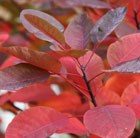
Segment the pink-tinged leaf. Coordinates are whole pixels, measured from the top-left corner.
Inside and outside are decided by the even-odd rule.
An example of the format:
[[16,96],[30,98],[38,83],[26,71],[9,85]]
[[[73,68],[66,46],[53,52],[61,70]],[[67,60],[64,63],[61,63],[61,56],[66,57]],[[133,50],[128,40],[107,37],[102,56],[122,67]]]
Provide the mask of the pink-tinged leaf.
[[8,100],[9,102],[9,93],[7,93],[0,96],[0,106],[1,106],[7,102]]
[[111,67],[113,67],[121,63],[131,60],[135,59],[139,57],[140,57],[140,47],[139,42],[140,38],[140,34],[136,33],[138,34],[132,34],[125,36],[121,38],[117,41],[110,45],[107,53],[107,58],[109,63]]
[[140,73],[140,57],[129,61],[128,61],[121,63],[116,66],[115,65],[112,69],[108,70],[105,70],[105,72],[116,72],[114,71],[118,72],[131,73]]
[[18,64],[22,62],[23,62],[23,61],[13,56],[8,56],[10,57],[6,58],[0,67],[0,69],[3,69],[10,66]]
[[61,23],[59,23],[56,19],[49,15],[40,11],[28,9],[24,10],[23,10],[20,15],[20,19],[22,23],[28,31],[32,33],[37,37],[43,40],[49,41],[50,42],[54,44],[55,45],[61,45],[61,46],[65,44],[65,42],[64,37],[62,32],[64,31],[64,28]]
[[140,119],[140,110],[139,112],[140,106],[140,81],[136,81],[132,83],[126,87],[121,97],[121,102],[123,105],[127,105],[135,112],[137,120],[138,119]]
[[46,100],[56,95],[54,93],[49,87],[42,83],[36,83],[34,84],[29,86],[21,89],[11,94],[10,93],[9,100],[13,102],[15,101],[22,102],[40,101]]
[[41,106],[37,106],[39,107],[34,107],[21,113],[15,117],[8,127],[6,131],[6,137],[4,138],[23,138],[21,137],[28,138],[44,138],[48,137],[57,131],[57,130],[62,129],[66,126],[68,122],[68,118],[63,114],[56,111],[54,109]]
[[49,73],[45,70],[42,69],[26,63],[20,63],[22,64],[17,64],[17,65],[6,68],[2,70],[0,70],[0,90],[16,90],[24,87],[36,82],[41,82],[47,80],[49,76]]
[[85,113],[84,118],[84,123],[87,128],[91,134],[92,132],[98,136],[105,138],[128,138],[131,134],[133,131],[135,127],[136,120],[135,115],[132,110],[125,106],[115,105],[108,105],[106,106],[96,107],[96,108],[89,110]]
[[104,67],[102,59],[96,54],[92,54],[91,50],[90,52],[89,50],[85,55],[80,57],[79,59],[79,63],[80,61],[81,65],[86,66],[85,70],[88,80],[89,80],[96,76],[96,75],[101,73]]
[[123,92],[122,96],[121,97],[121,103],[124,105],[128,105],[133,102],[133,101],[136,97],[140,96],[140,81],[136,81],[127,86]]
[[91,31],[91,38],[94,43],[101,42],[117,27],[124,18],[126,13],[126,8],[124,7],[120,7],[122,8],[113,9],[107,12],[95,25]]
[[81,134],[86,134],[87,133],[87,129],[85,127],[77,118],[71,117],[70,116],[68,124],[66,125],[67,126],[62,129],[57,131],[57,133],[69,133],[83,135]]
[[[84,67],[85,67],[85,73],[87,77],[88,80],[93,80],[91,81],[90,82],[90,83],[92,90],[94,93],[94,94],[96,93],[96,89],[100,88],[102,85],[102,79],[103,75],[99,75],[98,77],[98,74],[101,74],[103,69],[104,69],[103,61],[102,60],[98,55],[94,53],[94,54],[90,51],[88,51],[85,55],[80,57],[79,60],[80,64]],[[78,68],[78,70],[80,74],[80,70]]]
[[140,101],[139,104],[130,104],[128,107],[132,109],[135,113],[137,119],[139,120],[140,118],[140,109],[139,111],[140,107]]
[[59,61],[54,57],[48,54],[49,53],[42,52],[35,50],[30,49],[26,47],[23,47],[13,46],[11,47],[0,47],[0,52],[4,52],[5,53],[10,54],[18,58],[30,63],[31,64],[41,68],[45,69],[49,71],[55,72],[59,72],[61,67],[61,65]]
[[65,38],[67,45],[68,43],[70,47],[74,49],[85,49],[88,43],[88,42],[90,35],[90,31],[93,27],[93,23],[92,22],[88,17],[86,14],[81,14],[83,15],[78,16],[74,21],[69,24],[64,33]]
[[9,34],[3,33],[1,33],[0,36],[0,44],[4,43],[9,37]]
[[138,31],[138,30],[129,24],[125,22],[121,22],[115,30],[115,34],[116,34],[118,38],[123,37],[123,36],[135,33],[139,32]]
[[63,8],[70,8],[76,6],[84,6],[94,8],[110,8],[110,6],[106,3],[102,1],[98,0],[53,0],[54,3]]
[[119,95],[113,91],[106,89],[101,89],[98,93],[97,91],[96,98],[97,103],[98,107],[100,105],[109,105],[110,104],[111,105],[116,104],[120,104],[121,99]]
[[89,97],[89,93],[85,90],[88,90],[84,88],[86,88],[86,85],[81,75],[78,71],[78,69],[77,71],[78,66],[75,61],[72,57],[62,57],[60,60],[61,64],[66,68],[67,72],[67,81],[73,86],[81,92],[88,97]]

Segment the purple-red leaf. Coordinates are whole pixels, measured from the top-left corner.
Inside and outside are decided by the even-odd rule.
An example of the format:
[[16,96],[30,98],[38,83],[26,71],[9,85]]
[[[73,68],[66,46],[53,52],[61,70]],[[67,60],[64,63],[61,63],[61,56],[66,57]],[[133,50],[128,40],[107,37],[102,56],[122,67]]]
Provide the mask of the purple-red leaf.
[[128,73],[140,73],[140,57],[129,61],[124,62],[120,64],[119,64],[111,69],[109,70],[105,70],[105,72],[115,72],[113,71]]
[[39,107],[34,107],[21,113],[15,117],[8,127],[6,131],[6,137],[4,138],[44,138],[48,137],[54,133],[58,130],[62,129],[67,125],[68,121],[68,120],[67,116],[54,110],[54,109],[41,106],[37,106]]
[[134,114],[132,110],[127,107],[118,105],[107,105],[109,106],[105,106],[97,107],[93,109],[87,111],[84,116],[84,123],[87,128],[91,134],[92,132],[98,136],[105,138],[128,138],[133,131],[135,127],[136,119]]
[[[125,36],[121,38],[117,41],[110,45],[107,53],[107,58],[109,63],[111,67],[113,67],[121,63],[131,60],[135,59],[139,57],[140,57],[140,44],[139,46],[140,40],[140,34],[138,33],[136,34],[132,34]],[[130,63],[131,65],[131,62]]]
[[0,52],[4,52],[5,53],[10,54],[18,58],[30,63],[31,64],[41,68],[45,69],[49,71],[55,72],[59,72],[61,67],[61,65],[59,61],[54,57],[47,53],[38,51],[37,50],[33,50],[26,47],[23,47],[14,46],[10,47],[0,47]]
[[81,14],[83,15],[78,16],[74,21],[69,24],[64,33],[65,38],[67,45],[68,43],[70,47],[74,49],[85,49],[88,43],[88,42],[90,35],[90,31],[93,27],[93,25],[92,21],[88,18],[86,14]]
[[123,36],[135,33],[138,33],[138,30],[129,24],[125,22],[121,22],[115,30],[115,33],[118,38],[123,37]]
[[0,90],[16,90],[31,84],[37,82],[41,82],[47,80],[48,76],[49,78],[49,73],[45,70],[42,69],[26,63],[20,63],[22,64],[18,64],[14,66],[11,66],[2,70],[0,70]]
[[68,124],[66,125],[67,126],[62,129],[57,131],[57,133],[69,133],[83,135],[81,134],[86,134],[87,133],[87,129],[85,127],[77,118],[71,117],[70,116]]
[[61,23],[59,23],[56,19],[49,15],[40,11],[28,9],[24,10],[23,10],[20,15],[20,19],[23,24],[28,31],[32,33],[37,37],[43,40],[49,41],[50,42],[54,44],[55,45],[64,45],[65,43],[64,37],[62,31],[63,33],[64,29]]
[[76,6],[84,6],[94,8],[110,8],[110,6],[106,3],[100,0],[54,0],[52,1],[61,7],[64,8],[68,8]]
[[124,7],[121,8],[113,9],[107,12],[95,25],[91,31],[91,38],[94,43],[100,42],[104,40],[119,24],[124,18],[126,13],[126,8]]

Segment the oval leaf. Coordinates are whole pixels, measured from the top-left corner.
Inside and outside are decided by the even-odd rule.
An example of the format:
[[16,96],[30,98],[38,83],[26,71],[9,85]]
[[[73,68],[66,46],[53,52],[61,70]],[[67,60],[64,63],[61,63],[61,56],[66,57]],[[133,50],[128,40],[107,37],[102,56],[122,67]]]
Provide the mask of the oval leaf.
[[140,34],[132,34],[125,36],[121,38],[121,39],[110,45],[107,53],[107,58],[110,65],[112,67],[116,66],[118,64],[131,60],[138,58],[140,55],[140,44],[139,46],[140,38]]
[[109,106],[97,107],[95,108],[86,112],[84,116],[84,123],[87,128],[91,134],[92,133],[93,133],[101,137],[108,138],[128,138],[133,131],[134,130],[136,121],[134,113],[127,107],[123,106],[115,105],[107,105]]
[[140,81],[136,81],[132,83],[127,86],[123,92],[122,96],[121,97],[121,103],[124,105],[128,105],[132,103],[135,98],[140,96]]
[[34,84],[29,86],[21,89],[15,92],[10,94],[9,96],[9,100],[13,102],[16,101],[20,102],[24,102],[39,101],[47,100],[51,97],[55,95],[53,91],[47,86],[43,83],[36,83]]
[[87,133],[87,129],[85,127],[77,118],[71,117],[70,116],[68,124],[66,125],[67,126],[62,129],[56,132],[59,133],[69,133],[83,135],[81,134],[86,134]]
[[120,64],[119,64],[111,69],[109,70],[105,70],[105,72],[112,72],[117,71],[118,72],[133,73],[140,73],[140,57],[129,61],[124,62]]
[[31,65],[30,64],[22,63],[20,64],[16,64],[18,65],[8,67],[0,71],[0,90],[16,90],[26,86],[33,83],[37,82],[41,82],[47,80],[49,76],[49,73],[45,70],[39,68]]
[[65,43],[63,33],[62,33],[64,29],[61,23],[59,23],[56,19],[49,15],[40,11],[28,9],[24,10],[23,10],[20,15],[20,19],[22,23],[28,31],[32,33],[37,37],[43,40],[49,41],[50,42],[56,45],[64,45]]
[[5,53],[10,54],[25,61],[30,63],[31,64],[44,69],[54,72],[59,72],[61,67],[61,65],[59,61],[55,58],[47,53],[38,51],[37,50],[33,50],[26,47],[23,47],[13,46],[11,47],[0,47],[0,51]]
[[91,20],[89,19],[88,18],[86,14],[81,14],[83,15],[78,16],[74,21],[69,24],[64,33],[65,39],[67,43],[68,43],[71,48],[76,49],[85,49],[88,43],[88,42],[90,35],[90,31],[93,27],[93,24]]
[[119,24],[124,18],[126,13],[126,8],[124,7],[122,8],[118,8],[113,10],[113,9],[107,12],[95,25],[91,31],[91,38],[94,43],[100,42],[104,40]]
[[39,107],[34,107],[21,113],[15,117],[8,127],[6,131],[6,138],[23,138],[21,137],[28,138],[44,138],[48,137],[58,130],[64,128],[68,122],[68,118],[64,115],[58,112],[51,108],[49,108],[38,106]]

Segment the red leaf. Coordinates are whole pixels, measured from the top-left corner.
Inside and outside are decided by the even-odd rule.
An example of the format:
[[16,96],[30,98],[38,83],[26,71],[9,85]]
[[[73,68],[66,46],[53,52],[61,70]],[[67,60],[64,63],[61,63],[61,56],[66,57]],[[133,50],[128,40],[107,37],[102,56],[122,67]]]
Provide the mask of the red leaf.
[[11,94],[10,93],[9,100],[13,102],[13,101],[24,102],[39,101],[41,101],[46,100],[55,95],[51,89],[49,87],[42,83],[36,83],[34,84],[29,86],[21,89]]
[[118,94],[113,91],[106,89],[101,89],[98,93],[97,91],[96,98],[97,103],[98,107],[100,105],[107,105],[112,104],[110,105],[116,104],[120,104],[120,100],[121,102],[120,97]]
[[59,72],[61,67],[61,65],[59,61],[54,57],[48,54],[49,53],[42,52],[35,50],[30,49],[26,47],[23,47],[14,46],[10,47],[0,47],[0,51],[6,53],[10,54],[18,58],[30,63],[31,64],[44,69],[54,72]]
[[13,56],[8,57],[5,61],[4,61],[0,67],[0,69],[3,69],[13,65],[15,65],[22,62],[23,61]]
[[24,10],[23,10],[20,15],[20,19],[23,24],[29,32],[33,33],[36,37],[40,38],[40,39],[48,41],[56,45],[61,45],[65,44],[65,42],[64,37],[62,31],[63,33],[64,29],[61,23],[59,23],[56,19],[49,15],[40,11],[28,9]]
[[110,8],[108,4],[102,1],[98,0],[85,0],[87,1],[83,0],[54,0],[52,1],[61,7],[66,8],[68,8],[76,6],[84,6],[94,8]]
[[107,12],[96,24],[91,31],[92,42],[93,41],[95,43],[103,41],[119,24],[124,18],[126,13],[126,8],[124,7],[120,7],[122,8],[118,8],[113,10],[113,9]]
[[[94,79],[90,82],[90,84],[94,92],[96,91],[96,89],[101,87],[102,85],[102,80],[101,80],[103,76],[104,75],[99,75],[97,78],[96,75],[101,74],[104,67],[102,59],[97,55],[94,52],[94,54],[90,51],[88,51],[85,55],[80,57],[79,60],[79,61],[81,64],[81,65],[85,67],[86,65],[85,72],[88,80]],[[92,78],[96,77],[95,78],[95,79]],[[80,71],[79,69],[78,71]]]
[[[80,63],[84,66],[86,66],[85,72],[86,72],[87,77],[89,80],[96,76],[96,75],[101,73],[104,67],[102,59],[96,54],[93,54],[93,56],[91,51],[88,51],[85,55],[80,57],[79,60]],[[90,61],[88,64],[89,59]]]
[[0,90],[16,90],[26,86],[33,83],[37,82],[41,82],[46,80],[47,78],[48,80],[49,73],[45,70],[39,68],[26,63],[20,63],[22,64],[17,64],[17,65],[6,68],[0,71]]
[[67,126],[62,129],[57,131],[57,133],[69,133],[83,135],[81,134],[86,134],[87,132],[87,130],[81,122],[76,118],[72,117],[73,118],[69,118],[69,122],[68,122]]
[[140,34],[130,34],[132,35],[128,35],[121,38],[121,39],[110,45],[108,50],[107,57],[109,63],[111,67],[113,67],[117,65],[118,64],[131,60],[138,58],[140,56],[139,52],[140,54],[140,47],[139,42],[140,38]]
[[44,138],[48,137],[54,133],[58,130],[62,129],[63,128],[67,125],[68,121],[68,118],[64,115],[58,112],[51,108],[41,107],[43,106],[37,106],[39,107],[34,107],[19,114],[15,117],[8,127],[6,131],[6,138],[19,138],[23,137],[30,138]]
[[9,37],[9,34],[3,33],[1,34],[0,35],[0,44],[4,43]]
[[140,104],[140,81],[136,81],[132,83],[126,87],[123,93],[121,98],[121,102],[123,105],[127,105],[132,108],[133,111],[135,112],[137,119],[140,119],[140,110],[139,112]]
[[115,105],[109,105],[107,106],[97,107],[91,110],[89,110],[85,113],[84,118],[84,123],[85,125],[88,129],[90,133],[93,133],[97,135],[97,136],[109,138],[128,138],[133,131],[134,130],[136,121],[134,113],[127,107],[123,106]]
[[67,45],[68,43],[70,47],[74,49],[85,49],[88,43],[88,42],[90,35],[90,31],[93,27],[93,25],[92,21],[88,18],[86,14],[82,14],[82,15],[77,17],[74,21],[69,24],[64,33],[65,39],[67,43]]
[[138,57],[138,58],[124,62],[113,67],[112,69],[108,70],[103,70],[106,72],[115,72],[113,71],[128,73],[140,73],[140,57]]
[[121,95],[126,87],[130,84],[135,81],[140,81],[140,74],[126,74],[122,73],[124,74],[118,73],[115,74],[108,79],[105,85],[105,88],[109,90],[111,90],[119,94],[120,95]]
[[77,108],[80,108],[82,104],[81,101],[80,96],[73,92],[69,91],[64,91],[66,92],[62,92],[59,96],[54,96],[47,100],[43,102],[44,101],[40,101],[39,104],[40,105],[46,106],[49,107],[54,108],[59,111],[64,112],[68,112],[73,113],[71,112],[75,113],[77,110]]

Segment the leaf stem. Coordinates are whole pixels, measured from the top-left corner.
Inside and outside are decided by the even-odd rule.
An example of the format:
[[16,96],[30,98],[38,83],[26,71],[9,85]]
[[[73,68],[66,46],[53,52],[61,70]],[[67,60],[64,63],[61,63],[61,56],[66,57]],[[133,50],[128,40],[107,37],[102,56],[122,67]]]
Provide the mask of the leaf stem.
[[134,12],[134,18],[136,25],[137,29],[139,30],[140,28],[138,18],[138,13],[135,9],[133,12]]
[[83,78],[86,84],[89,94],[91,98],[91,100],[95,107],[97,106],[97,104],[94,96],[92,92],[92,90],[90,84],[90,83],[87,78],[85,71],[85,67],[83,66],[81,66],[81,70],[83,74]]

